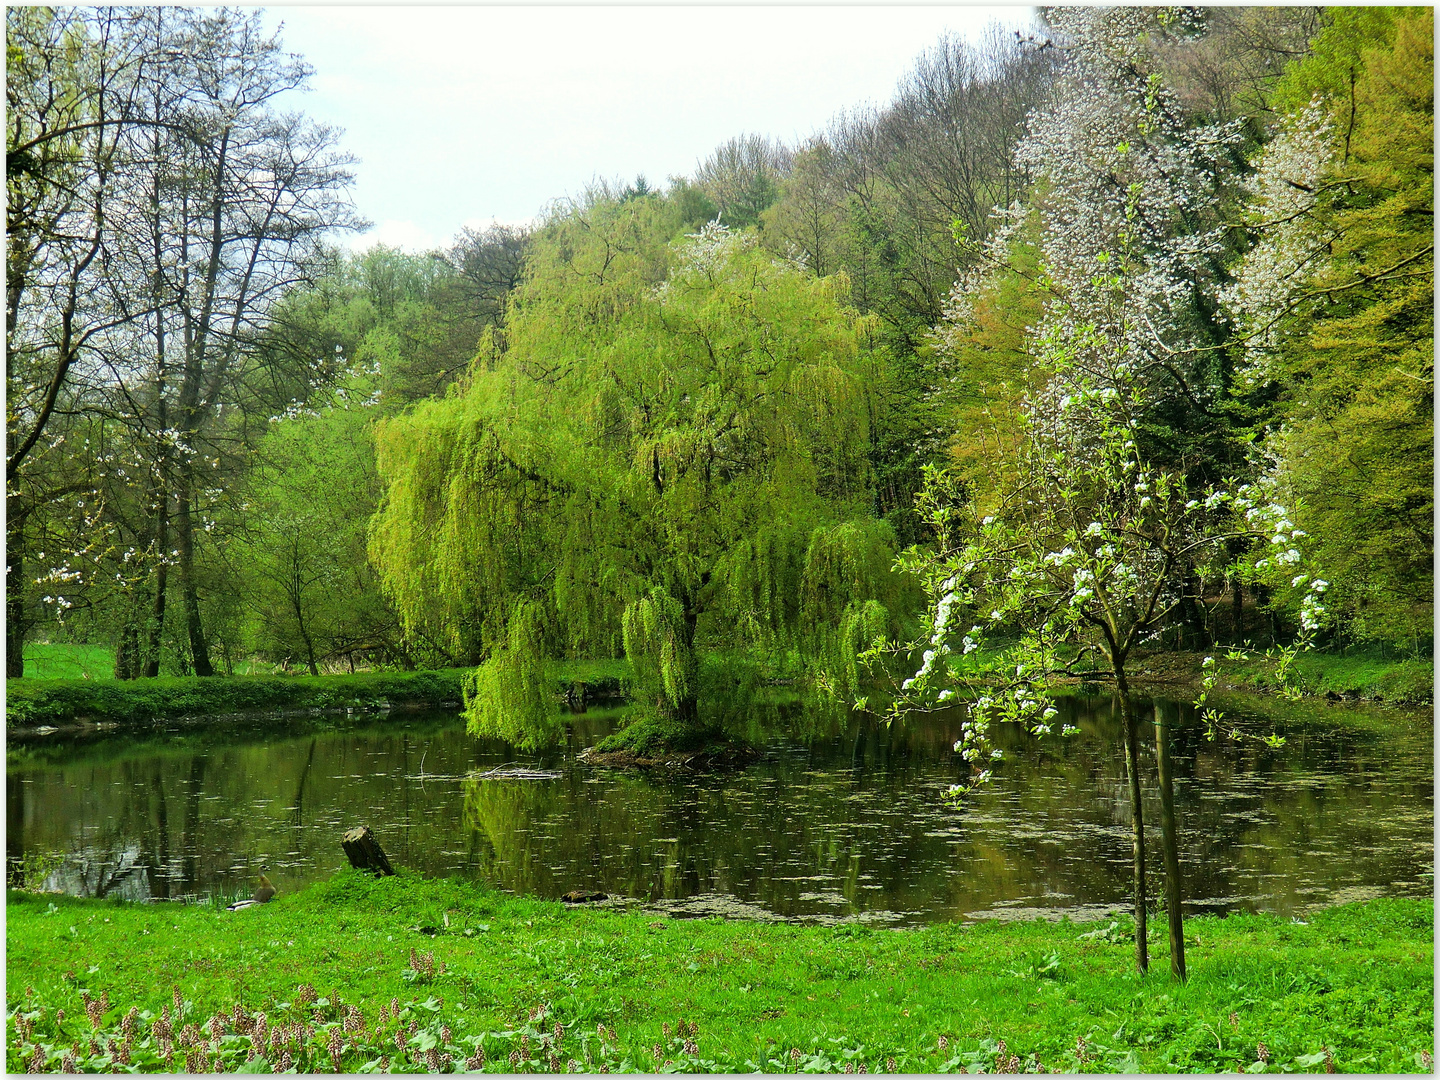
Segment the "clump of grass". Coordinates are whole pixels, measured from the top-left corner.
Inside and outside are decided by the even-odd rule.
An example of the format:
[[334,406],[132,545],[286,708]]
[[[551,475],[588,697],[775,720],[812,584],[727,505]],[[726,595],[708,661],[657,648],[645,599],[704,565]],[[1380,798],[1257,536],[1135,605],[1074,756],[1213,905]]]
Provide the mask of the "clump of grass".
[[658,758],[670,754],[701,750],[722,737],[717,731],[699,731],[653,713],[637,710],[635,718],[623,728],[599,741],[594,748],[599,752],[629,751],[642,758]]

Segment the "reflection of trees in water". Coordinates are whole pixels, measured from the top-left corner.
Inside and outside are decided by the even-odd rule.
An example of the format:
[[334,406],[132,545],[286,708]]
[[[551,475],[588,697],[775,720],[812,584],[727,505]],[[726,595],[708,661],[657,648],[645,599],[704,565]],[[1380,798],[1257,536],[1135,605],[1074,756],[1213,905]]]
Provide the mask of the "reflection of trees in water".
[[[1322,899],[1341,878],[1389,882],[1411,880],[1426,853],[1433,782],[1426,767],[1432,738],[1427,726],[1405,732],[1266,720],[1266,727],[1286,736],[1286,746],[1278,752],[1255,742],[1207,741],[1190,704],[1140,699],[1136,706],[1142,717],[1157,713],[1165,720],[1170,746],[1181,875],[1191,910],[1234,907],[1236,897],[1253,897],[1260,907],[1297,902],[1307,882]],[[1122,764],[1106,756],[1104,748],[1118,738],[1119,719],[1104,698],[1061,698],[1061,720],[1082,727],[1083,738],[1035,741],[1012,731],[1006,757],[1023,759],[1031,773],[1024,779],[1003,776],[1000,787],[1024,818],[1037,817],[1063,836],[1069,817],[1087,817],[1086,805],[1108,805],[1117,836],[1108,857],[1121,859],[1119,828],[1129,822],[1129,798]],[[1164,817],[1154,746],[1140,746],[1146,820],[1156,823]],[[1428,819],[1396,837],[1396,805],[1416,807]],[[1321,835],[1339,863],[1329,867],[1317,866],[1313,843]],[[1368,851],[1364,866],[1349,860],[1350,848]],[[1160,867],[1152,864],[1153,883],[1160,884]]]
[[[1003,725],[997,731],[1007,755],[996,781],[961,812],[943,808],[940,795],[963,767],[952,750],[960,714],[885,726],[851,715],[815,718],[797,706],[776,707],[773,718],[787,736],[808,729],[815,739],[777,742],[762,763],[735,775],[676,779],[579,768],[549,782],[460,780],[470,770],[517,756],[501,746],[473,741],[458,729],[409,731],[397,725],[176,752],[147,752],[56,767],[9,770],[7,858],[33,853],[69,852],[65,888],[138,897],[243,889],[256,862],[268,859],[282,890],[328,875],[345,864],[338,837],[352,823],[369,822],[396,863],[429,874],[485,874],[507,887],[554,896],[580,886],[655,898],[716,891],[781,912],[809,914],[888,909],[948,917],[1010,901],[1039,906],[1122,902],[1128,891],[1129,804],[1114,708],[1105,697],[1061,700],[1062,720],[1082,727],[1082,736],[1036,740]],[[1180,862],[1191,903],[1279,891],[1275,904],[1308,887],[1325,897],[1335,886],[1413,880],[1429,858],[1432,783],[1430,730],[1336,729],[1324,722],[1277,722],[1285,749],[1206,742],[1179,705],[1170,724]],[[1162,822],[1153,738],[1141,744],[1146,819]],[[1154,886],[1161,884],[1160,831],[1152,829]]]
[[26,848],[25,808],[26,802],[23,796],[23,785],[15,780],[7,778],[7,829],[6,836],[7,886],[14,887],[24,884]]
[[1175,704],[1156,702],[1154,706],[1154,726],[1157,767],[1157,779],[1161,809],[1160,819],[1164,885],[1164,902],[1166,911],[1172,975],[1182,981],[1186,979],[1182,909],[1184,890],[1180,866],[1176,816],[1173,789],[1173,766],[1171,754],[1171,732],[1176,716]]
[[169,833],[165,791],[159,771],[155,770],[150,775],[150,784],[154,799],[156,828],[153,833],[158,841],[154,849],[155,857],[148,862],[147,877],[151,897],[170,898],[170,881],[162,868],[168,866],[170,857]]
[[677,898],[717,891],[788,914],[849,910],[933,910],[938,889],[949,888],[948,909],[955,915],[987,906],[996,899],[1030,892],[1039,881],[1061,896],[1113,893],[1115,867],[1089,859],[1075,861],[1062,841],[1051,846],[1013,841],[1003,826],[971,828],[968,815],[941,810],[933,771],[940,745],[949,755],[954,734],[865,726],[848,730],[829,754],[813,747],[760,767],[767,775],[665,781],[611,773],[587,785],[589,774],[573,773],[552,781],[473,779],[466,784],[466,825],[483,836],[488,849],[485,870],[508,888],[552,897],[579,886],[649,898]]
[[[297,884],[289,869],[301,863],[303,880],[326,876],[345,862],[338,840],[351,815],[364,815],[379,829],[388,830],[411,857],[408,864],[423,871],[442,873],[451,868],[439,854],[445,834],[459,836],[460,807],[454,780],[396,798],[405,787],[400,735],[370,739],[333,732],[304,739],[221,747],[202,753],[144,755],[95,764],[13,771],[8,777],[12,847],[67,854],[58,887],[77,894],[167,898],[197,892],[244,890],[258,863],[269,860],[282,887]],[[454,777],[469,766],[463,734],[455,736],[451,753],[431,754],[426,765]],[[395,822],[391,810],[406,801],[415,844],[404,844],[405,810]]]

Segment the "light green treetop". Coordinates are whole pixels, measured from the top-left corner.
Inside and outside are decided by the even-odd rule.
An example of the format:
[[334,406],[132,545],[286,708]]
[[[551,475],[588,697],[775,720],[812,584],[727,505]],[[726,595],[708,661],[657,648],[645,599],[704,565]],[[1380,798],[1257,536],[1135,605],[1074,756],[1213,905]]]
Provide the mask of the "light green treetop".
[[854,679],[853,656],[877,633],[895,632],[910,599],[905,580],[891,572],[893,536],[870,516],[872,434],[884,421],[889,358],[873,344],[871,322],[846,306],[844,278],[816,279],[762,251],[750,237],[714,225],[674,244],[665,200],[645,197],[593,205],[562,215],[538,238],[503,334],[491,339],[460,390],[381,426],[378,457],[388,493],[372,531],[372,554],[408,630],[446,636],[452,648],[481,662],[468,708],[473,729],[524,743],[544,742],[556,732],[538,675],[547,656],[628,655],[640,700],[686,725],[700,724],[702,651],[768,658],[796,657],[842,690]]

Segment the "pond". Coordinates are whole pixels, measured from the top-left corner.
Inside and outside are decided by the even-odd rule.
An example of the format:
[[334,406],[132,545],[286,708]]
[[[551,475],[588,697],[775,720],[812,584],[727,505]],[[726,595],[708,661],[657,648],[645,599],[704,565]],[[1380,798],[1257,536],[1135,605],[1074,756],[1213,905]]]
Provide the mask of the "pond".
[[[282,892],[328,876],[346,863],[339,838],[352,824],[369,823],[394,864],[422,872],[489,880],[510,891],[555,898],[573,889],[597,890],[682,914],[827,921],[852,918],[911,924],[970,917],[1099,914],[1127,906],[1131,853],[1130,813],[1118,719],[1108,696],[1060,698],[1061,720],[1080,726],[1079,736],[1038,740],[1002,726],[1006,762],[963,809],[947,805],[944,792],[968,773],[952,749],[962,714],[953,711],[888,727],[871,717],[824,718],[795,707],[778,712],[758,764],[726,774],[638,773],[584,766],[574,757],[623,719],[618,711],[577,716],[566,747],[533,756],[468,736],[455,714],[399,714],[346,724],[304,721],[308,734],[259,726],[84,742],[11,744],[7,777],[7,857],[50,868],[49,886],[78,894],[136,899],[245,894],[262,863]],[[1187,913],[1259,909],[1297,915],[1316,905],[1372,896],[1433,894],[1433,720],[1424,712],[1247,704],[1251,728],[1285,735],[1284,747],[1206,740],[1188,704],[1146,700],[1144,708],[1168,718]],[[1146,821],[1159,822],[1153,724],[1142,726]],[[509,762],[555,774],[543,779],[487,779],[480,774]],[[1159,896],[1159,829],[1151,827],[1152,896]]]

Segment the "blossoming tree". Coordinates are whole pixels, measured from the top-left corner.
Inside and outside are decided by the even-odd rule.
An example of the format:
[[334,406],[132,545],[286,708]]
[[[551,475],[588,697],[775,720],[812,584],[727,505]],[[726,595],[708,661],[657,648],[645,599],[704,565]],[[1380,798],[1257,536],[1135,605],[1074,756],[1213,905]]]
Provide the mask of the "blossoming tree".
[[[978,269],[958,284],[936,342],[941,353],[972,337],[975,301],[1017,268],[1011,248],[1022,239],[1034,246],[1025,275],[1039,299],[1040,320],[1025,334],[1035,387],[1020,407],[1020,436],[980,508],[957,479],[933,472],[924,507],[939,540],[936,552],[907,552],[906,564],[926,580],[931,602],[930,636],[915,646],[915,672],[896,689],[895,713],[943,706],[965,692],[973,701],[957,749],[976,769],[971,783],[956,787],[957,796],[990,779],[990,763],[1002,757],[988,737],[995,721],[1017,722],[1036,735],[1049,734],[1058,711],[1044,697],[1056,677],[1095,656],[1114,681],[1123,727],[1132,823],[1137,968],[1147,970],[1145,850],[1136,714],[1127,666],[1134,652],[1200,597],[1201,580],[1234,573],[1237,550],[1244,573],[1305,594],[1305,623],[1315,625],[1325,584],[1304,570],[1297,530],[1274,495],[1272,474],[1226,439],[1224,370],[1214,361],[1226,333],[1212,318],[1225,279],[1220,264],[1223,228],[1211,210],[1234,130],[1190,127],[1159,75],[1146,69],[1145,41],[1166,31],[1166,16],[1149,9],[1064,9],[1056,14],[1058,36],[1069,53],[1052,102],[1035,117],[1019,153],[1036,175],[1036,207],[1011,207],[1008,225],[979,250]],[[991,634],[1019,640],[1004,682],[969,677],[955,659],[976,650]],[[1184,978],[1178,856],[1168,849],[1165,874],[1173,972]],[[1255,480],[1225,479],[1244,467]]]

